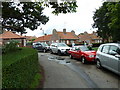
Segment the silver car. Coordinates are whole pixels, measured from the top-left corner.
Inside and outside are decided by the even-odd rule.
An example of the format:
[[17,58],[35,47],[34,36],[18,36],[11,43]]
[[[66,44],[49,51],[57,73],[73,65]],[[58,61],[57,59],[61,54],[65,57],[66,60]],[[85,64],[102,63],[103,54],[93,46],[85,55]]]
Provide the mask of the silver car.
[[67,51],[70,50],[70,47],[68,46],[64,43],[53,43],[50,45],[50,49],[51,53],[57,53],[58,55],[67,54]]
[[99,68],[103,67],[108,69],[120,75],[120,43],[106,43],[108,44],[104,44],[100,45],[100,46],[97,51],[96,58],[97,64],[97,68]]

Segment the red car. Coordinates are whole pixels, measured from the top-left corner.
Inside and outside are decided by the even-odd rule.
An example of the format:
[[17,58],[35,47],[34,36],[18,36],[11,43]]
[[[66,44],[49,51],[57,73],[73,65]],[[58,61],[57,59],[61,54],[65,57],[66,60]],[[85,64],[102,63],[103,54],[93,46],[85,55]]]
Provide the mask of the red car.
[[75,46],[70,50],[68,52],[70,56],[70,58],[74,58],[72,57],[76,58],[81,59],[82,63],[84,64],[88,62],[88,61],[92,62],[90,61],[95,61],[96,53],[96,51],[92,51],[90,50],[85,46]]

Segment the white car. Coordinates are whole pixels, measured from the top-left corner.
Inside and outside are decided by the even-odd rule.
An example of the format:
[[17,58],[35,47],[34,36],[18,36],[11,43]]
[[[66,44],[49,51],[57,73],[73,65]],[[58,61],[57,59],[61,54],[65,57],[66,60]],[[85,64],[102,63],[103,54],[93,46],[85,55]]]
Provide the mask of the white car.
[[53,43],[50,45],[50,49],[51,53],[57,53],[58,55],[67,54],[67,51],[70,50],[70,47],[68,46],[64,43]]

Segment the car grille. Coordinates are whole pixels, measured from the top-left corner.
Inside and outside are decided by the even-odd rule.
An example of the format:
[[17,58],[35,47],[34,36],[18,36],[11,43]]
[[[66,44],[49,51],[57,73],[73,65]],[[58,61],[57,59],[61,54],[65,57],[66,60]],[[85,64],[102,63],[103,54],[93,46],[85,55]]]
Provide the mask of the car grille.
[[66,51],[69,51],[71,49],[66,49]]

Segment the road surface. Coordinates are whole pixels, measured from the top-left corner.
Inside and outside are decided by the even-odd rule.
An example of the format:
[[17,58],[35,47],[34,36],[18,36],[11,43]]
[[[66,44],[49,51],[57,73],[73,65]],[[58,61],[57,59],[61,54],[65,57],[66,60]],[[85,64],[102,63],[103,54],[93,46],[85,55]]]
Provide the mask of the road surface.
[[67,56],[59,56],[54,54],[46,53],[38,53],[39,57],[39,63],[44,67],[45,73],[45,79],[44,88],[119,88],[120,83],[120,79],[119,76],[110,71],[106,69],[102,69],[102,70],[96,68],[95,63],[82,64],[80,61],[73,59],[71,59]]

